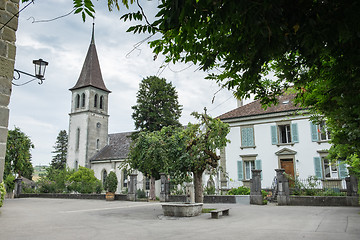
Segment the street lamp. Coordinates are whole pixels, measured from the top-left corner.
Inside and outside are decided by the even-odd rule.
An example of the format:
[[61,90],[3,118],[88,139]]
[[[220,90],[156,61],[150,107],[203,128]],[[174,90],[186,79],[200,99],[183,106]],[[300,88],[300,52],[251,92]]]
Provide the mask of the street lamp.
[[31,80],[21,84],[15,84],[13,81],[12,84],[16,86],[21,86],[33,81],[37,79],[39,80],[38,84],[42,84],[45,79],[44,76],[46,67],[48,64],[49,63],[43,60],[44,59],[39,59],[37,60],[33,60],[33,64],[35,65],[35,73],[34,75],[24,72],[20,70],[14,69],[14,74],[16,71],[17,75],[17,76],[14,75],[13,79],[16,80],[20,79],[20,73],[29,76],[33,77],[35,78]]

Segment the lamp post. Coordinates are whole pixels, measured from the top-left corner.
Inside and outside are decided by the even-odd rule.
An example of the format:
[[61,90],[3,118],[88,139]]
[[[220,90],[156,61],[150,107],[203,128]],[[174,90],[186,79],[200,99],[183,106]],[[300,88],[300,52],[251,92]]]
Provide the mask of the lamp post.
[[14,73],[16,73],[17,73],[17,76],[14,75],[13,79],[16,80],[20,79],[20,74],[24,74],[28,76],[35,78],[31,80],[21,84],[17,84],[13,82],[11,83],[16,86],[21,86],[31,82],[37,79],[39,80],[38,84],[42,84],[45,79],[44,77],[45,73],[46,67],[48,64],[48,62],[47,62],[42,59],[37,59],[39,60],[33,60],[33,64],[35,65],[35,75],[27,73],[20,70],[14,69]]

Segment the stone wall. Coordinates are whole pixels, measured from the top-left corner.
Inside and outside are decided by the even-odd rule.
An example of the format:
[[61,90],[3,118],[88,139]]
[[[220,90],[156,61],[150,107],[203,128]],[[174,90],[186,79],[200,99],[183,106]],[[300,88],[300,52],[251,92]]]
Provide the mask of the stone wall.
[[16,33],[18,25],[18,17],[14,17],[5,27],[3,27],[6,22],[13,16],[18,13],[19,7],[19,0],[0,0],[0,27],[2,28],[0,32],[0,182],[2,181],[4,168],[6,149],[6,145],[8,129],[8,125],[9,113],[8,104],[9,104],[12,86],[11,82],[13,78],[16,49],[15,43],[16,37]]

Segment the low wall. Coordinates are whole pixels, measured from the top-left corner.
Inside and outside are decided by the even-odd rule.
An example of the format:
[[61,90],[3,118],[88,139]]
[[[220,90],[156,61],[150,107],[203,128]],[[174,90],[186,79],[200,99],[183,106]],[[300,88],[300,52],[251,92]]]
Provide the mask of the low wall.
[[[27,193],[25,194],[21,194],[20,193],[19,198],[51,198],[70,199],[92,199],[105,200],[105,194],[72,194],[52,193]],[[127,195],[125,194],[115,194],[115,200],[123,200],[123,201],[127,200]]]
[[203,202],[206,203],[236,203],[236,199],[235,195],[205,195],[203,199]]
[[359,197],[337,196],[290,196],[289,198],[290,200],[289,205],[300,206],[359,206]]
[[186,200],[186,196],[184,195],[169,195],[168,198],[168,202],[185,202]]

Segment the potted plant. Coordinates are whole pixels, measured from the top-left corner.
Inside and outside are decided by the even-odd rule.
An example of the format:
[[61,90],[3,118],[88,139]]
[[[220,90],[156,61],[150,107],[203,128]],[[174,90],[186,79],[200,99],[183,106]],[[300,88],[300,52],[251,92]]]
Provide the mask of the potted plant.
[[115,199],[115,193],[117,188],[118,180],[116,175],[115,172],[111,171],[106,178],[105,182],[104,187],[107,192],[106,195],[106,199],[107,201],[111,201]]

